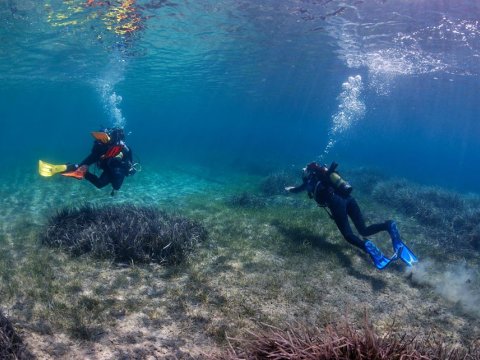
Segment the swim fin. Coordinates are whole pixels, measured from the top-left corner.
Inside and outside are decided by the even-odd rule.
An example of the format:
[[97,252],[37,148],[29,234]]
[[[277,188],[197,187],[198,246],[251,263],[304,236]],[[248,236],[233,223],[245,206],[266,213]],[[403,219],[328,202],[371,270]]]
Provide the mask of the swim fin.
[[81,180],[83,179],[88,169],[88,167],[87,165],[83,165],[79,167],[72,171],[62,173],[61,175],[67,177],[72,177],[76,179]]
[[406,245],[402,243],[403,245],[401,248],[400,252],[399,250],[399,256],[401,260],[405,262],[408,266],[412,266],[416,263],[418,262],[418,258],[415,255]]
[[61,173],[67,170],[67,166],[66,164],[58,165],[50,164],[41,160],[39,160],[38,170],[40,175],[44,177],[49,177],[59,173]]
[[395,221],[390,221],[388,231],[391,237],[392,241],[393,248],[395,252],[401,260],[405,262],[408,266],[412,266],[414,264],[418,262],[418,258],[415,255],[402,241],[397,227]]
[[384,256],[380,250],[372,241],[368,240],[365,243],[365,249],[372,259],[377,269],[382,270],[388,266],[392,261],[396,260],[398,255],[396,254],[391,258]]
[[105,132],[91,132],[91,135],[97,140],[105,144],[107,144],[111,139],[109,135]]

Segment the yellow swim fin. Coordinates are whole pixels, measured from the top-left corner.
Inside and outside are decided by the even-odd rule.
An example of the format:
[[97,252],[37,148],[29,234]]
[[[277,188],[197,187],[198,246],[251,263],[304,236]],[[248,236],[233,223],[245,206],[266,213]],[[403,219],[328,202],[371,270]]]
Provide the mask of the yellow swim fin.
[[39,160],[38,170],[40,175],[44,177],[49,177],[67,170],[67,165],[65,164],[59,165],[55,165],[47,163],[41,160]]

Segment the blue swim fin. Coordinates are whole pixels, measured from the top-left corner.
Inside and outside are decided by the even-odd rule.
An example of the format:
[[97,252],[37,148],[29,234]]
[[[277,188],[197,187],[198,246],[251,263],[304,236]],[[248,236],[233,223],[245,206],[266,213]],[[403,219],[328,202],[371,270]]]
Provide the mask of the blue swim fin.
[[393,249],[400,259],[405,262],[408,266],[412,266],[414,264],[418,262],[418,258],[415,255],[402,241],[397,227],[395,222],[391,221],[389,224],[388,231],[391,237],[392,241]]
[[397,253],[391,258],[386,257],[382,253],[372,241],[368,240],[365,243],[365,249],[372,259],[377,269],[382,270],[388,266],[391,262],[397,259]]
[[403,245],[400,251],[399,258],[403,261],[409,266],[413,266],[414,264],[418,262],[418,259],[414,253],[405,245]]

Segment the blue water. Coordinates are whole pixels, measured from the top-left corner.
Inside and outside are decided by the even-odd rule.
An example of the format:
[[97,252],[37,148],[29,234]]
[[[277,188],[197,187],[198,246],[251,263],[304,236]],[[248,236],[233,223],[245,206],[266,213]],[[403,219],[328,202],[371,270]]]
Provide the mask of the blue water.
[[253,163],[300,167],[310,160],[336,161],[345,166],[375,167],[386,173],[430,185],[439,185],[463,191],[479,192],[480,132],[479,112],[480,90],[480,3],[476,1],[333,1],[325,0],[165,1],[160,0],[92,2],[81,0],[3,0],[0,4],[0,149],[4,166],[23,166],[34,170],[39,157],[57,162],[82,160],[91,146],[89,132],[103,126],[124,125],[129,133],[128,142],[143,162],[160,166],[165,162],[198,162],[214,167],[241,168]]

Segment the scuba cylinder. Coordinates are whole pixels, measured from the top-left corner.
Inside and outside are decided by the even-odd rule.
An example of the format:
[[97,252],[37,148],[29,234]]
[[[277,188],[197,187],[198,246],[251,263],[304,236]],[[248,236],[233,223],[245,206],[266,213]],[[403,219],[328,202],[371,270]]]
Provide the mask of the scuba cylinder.
[[353,189],[351,185],[345,180],[335,171],[338,166],[338,164],[334,162],[332,162],[327,172],[329,180],[334,189],[339,195],[346,196],[350,195]]
[[[322,166],[315,162],[311,162],[304,169],[304,179],[314,176],[323,183],[322,185],[322,189],[328,187],[332,188],[334,192],[342,196],[347,197],[351,193],[353,189],[351,185],[339,175],[336,171],[338,164],[334,162],[331,163],[330,168],[323,164]],[[313,197],[315,193],[319,190],[319,183],[316,183],[315,190],[309,190],[309,196]]]

